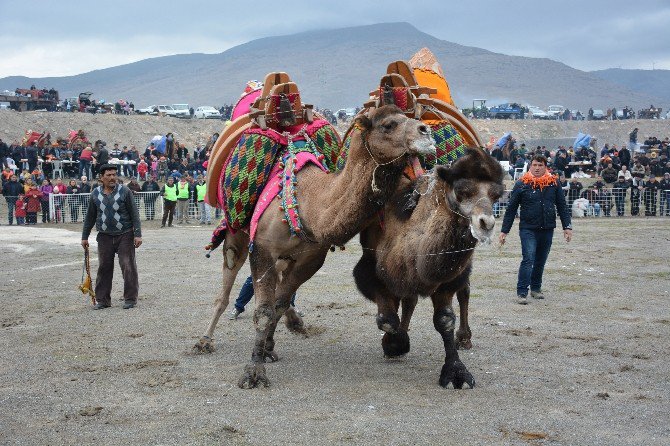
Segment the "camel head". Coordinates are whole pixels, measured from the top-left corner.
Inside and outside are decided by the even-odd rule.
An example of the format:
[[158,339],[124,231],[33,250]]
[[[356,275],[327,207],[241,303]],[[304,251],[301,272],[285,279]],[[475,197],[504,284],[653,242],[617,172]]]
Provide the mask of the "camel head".
[[503,181],[504,173],[500,164],[481,149],[475,148],[468,148],[465,155],[455,161],[451,167],[437,166],[436,171],[437,177],[446,183],[446,197],[447,205],[456,213],[468,221],[472,236],[482,243],[490,243],[495,223],[493,212],[493,205],[502,195],[504,191]]
[[406,117],[402,110],[394,105],[386,105],[370,112],[368,116],[362,115],[357,118],[356,125],[361,129],[363,138],[374,161],[380,165],[386,164],[402,158],[406,155],[412,156],[434,154],[436,150],[429,126],[418,120]]

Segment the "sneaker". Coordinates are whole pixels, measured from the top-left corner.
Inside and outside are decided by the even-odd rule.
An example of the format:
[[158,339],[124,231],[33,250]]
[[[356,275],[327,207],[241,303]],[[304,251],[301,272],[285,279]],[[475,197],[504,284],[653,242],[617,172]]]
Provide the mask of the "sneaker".
[[542,291],[540,290],[536,291],[532,291],[531,289],[531,297],[537,299],[544,299],[545,297]]
[[111,305],[106,305],[101,303],[97,303],[93,306],[93,310],[100,310],[111,307]]
[[136,303],[134,302],[127,302],[123,305],[123,309],[130,309],[135,307],[136,305]]
[[527,305],[528,304],[528,300],[526,295],[517,295],[516,298],[516,303],[523,305]]
[[229,320],[236,320],[242,312],[237,309],[238,308],[233,307],[228,317]]

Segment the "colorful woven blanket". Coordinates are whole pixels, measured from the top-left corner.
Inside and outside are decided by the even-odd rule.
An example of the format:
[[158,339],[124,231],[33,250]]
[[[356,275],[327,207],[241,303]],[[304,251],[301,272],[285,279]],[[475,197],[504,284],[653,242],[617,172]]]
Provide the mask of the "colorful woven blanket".
[[222,173],[223,177],[222,187],[224,211],[229,228],[235,230],[245,227],[248,223],[260,192],[264,187],[281,146],[277,139],[267,135],[245,132],[242,136],[229,158]]
[[280,133],[272,129],[252,128],[244,132],[235,148],[226,162],[219,181],[219,202],[223,204],[228,229],[235,231],[249,225],[254,208],[270,176],[270,172],[279,157],[279,153],[292,152],[286,148],[294,147],[293,154],[304,151],[310,151],[318,161],[322,161],[327,170],[335,170],[340,147],[340,139],[335,128],[326,120],[316,120],[309,124],[291,127]]

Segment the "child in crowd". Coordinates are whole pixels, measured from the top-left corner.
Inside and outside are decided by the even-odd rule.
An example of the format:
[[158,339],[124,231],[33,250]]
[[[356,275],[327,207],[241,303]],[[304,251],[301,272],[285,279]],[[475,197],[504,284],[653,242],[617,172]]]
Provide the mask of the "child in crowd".
[[28,225],[37,223],[37,214],[41,208],[41,202],[42,194],[38,188],[36,184],[32,184],[30,190],[26,194],[26,211],[27,215],[26,224]]
[[143,156],[142,157],[137,167],[139,177],[143,180],[146,180],[146,176],[148,171],[148,167],[149,167]]
[[25,225],[26,211],[25,194],[19,194],[18,198],[15,205],[15,214],[17,225]]
[[157,175],[158,167],[158,158],[154,155],[151,156],[150,172],[152,176],[156,176]]

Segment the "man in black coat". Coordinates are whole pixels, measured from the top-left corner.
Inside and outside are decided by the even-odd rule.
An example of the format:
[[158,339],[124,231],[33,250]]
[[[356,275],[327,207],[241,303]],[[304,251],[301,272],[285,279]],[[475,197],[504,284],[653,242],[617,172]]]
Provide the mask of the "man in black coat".
[[565,241],[570,242],[572,235],[571,217],[569,208],[566,204],[564,193],[556,179],[547,172],[547,158],[541,155],[535,155],[532,159],[529,171],[514,185],[505,214],[499,238],[500,244],[503,245],[512,226],[518,209],[520,208],[520,217],[519,230],[522,248],[522,261],[519,267],[516,296],[517,303],[528,304],[527,295],[529,286],[532,298],[543,299],[544,295],[541,289],[544,266],[548,257],[552,243],[554,230],[556,226],[556,216],[557,210],[562,224]]
[[7,203],[8,209],[8,219],[9,225],[13,225],[14,214],[16,202],[19,194],[24,194],[24,188],[22,184],[18,182],[18,179],[16,175],[11,175],[10,180],[5,183],[2,189],[2,193]]

